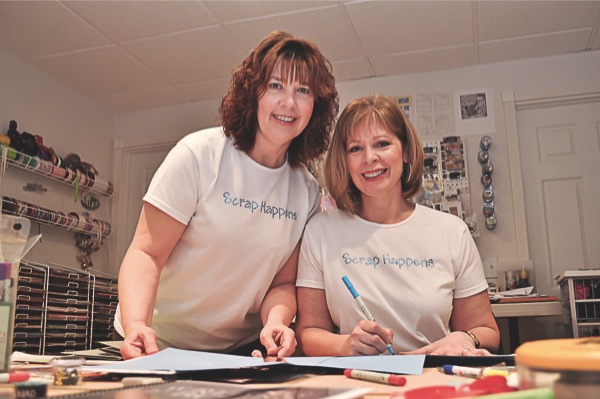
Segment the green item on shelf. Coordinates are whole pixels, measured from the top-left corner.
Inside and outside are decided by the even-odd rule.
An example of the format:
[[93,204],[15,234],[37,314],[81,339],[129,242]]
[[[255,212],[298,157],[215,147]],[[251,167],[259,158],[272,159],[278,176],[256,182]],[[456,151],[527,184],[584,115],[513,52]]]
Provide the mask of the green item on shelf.
[[7,150],[7,156],[6,154],[7,159],[12,160],[16,160],[18,155],[16,151],[11,147],[10,147],[3,144],[0,146],[3,148],[1,154],[0,152],[0,157],[3,157],[4,152],[4,148],[8,149]]

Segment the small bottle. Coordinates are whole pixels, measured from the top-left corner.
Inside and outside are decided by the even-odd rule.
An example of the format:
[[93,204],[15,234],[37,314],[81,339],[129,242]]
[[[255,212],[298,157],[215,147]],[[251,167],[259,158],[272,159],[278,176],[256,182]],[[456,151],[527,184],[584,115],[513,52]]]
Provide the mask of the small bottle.
[[525,288],[530,286],[529,279],[529,271],[527,270],[523,267],[519,272],[519,287],[521,288]]
[[517,288],[517,277],[516,272],[512,271],[508,270],[510,271],[506,271],[505,276],[506,290],[512,290]]

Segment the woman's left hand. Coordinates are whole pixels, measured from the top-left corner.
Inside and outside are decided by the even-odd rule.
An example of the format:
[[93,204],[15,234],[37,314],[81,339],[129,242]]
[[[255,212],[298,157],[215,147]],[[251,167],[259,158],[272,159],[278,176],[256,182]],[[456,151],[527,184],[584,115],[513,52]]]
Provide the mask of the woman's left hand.
[[294,332],[291,328],[281,324],[266,324],[262,330],[260,336],[260,341],[267,351],[267,356],[276,356],[277,358],[290,357],[295,351],[297,343]]
[[419,349],[407,352],[402,352],[402,354],[421,354],[432,355],[455,356],[490,356],[491,354],[488,350],[475,348],[471,339],[468,335],[461,331],[457,331],[451,333],[445,337],[426,346]]

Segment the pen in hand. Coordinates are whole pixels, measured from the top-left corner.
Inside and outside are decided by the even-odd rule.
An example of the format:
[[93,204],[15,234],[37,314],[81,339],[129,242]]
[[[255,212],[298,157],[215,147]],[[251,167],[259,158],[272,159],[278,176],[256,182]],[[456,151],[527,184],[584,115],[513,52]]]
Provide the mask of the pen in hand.
[[[342,279],[345,284],[352,295],[360,307],[367,319],[371,321],[375,321],[375,319],[366,306],[362,299],[359,295],[350,281],[347,276],[343,276]],[[387,344],[387,348],[391,355],[395,354],[392,348],[392,344]]]

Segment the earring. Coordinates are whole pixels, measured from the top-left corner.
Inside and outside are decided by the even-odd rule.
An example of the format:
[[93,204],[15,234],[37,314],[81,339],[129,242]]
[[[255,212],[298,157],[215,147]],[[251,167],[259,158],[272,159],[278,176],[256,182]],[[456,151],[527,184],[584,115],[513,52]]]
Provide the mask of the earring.
[[409,163],[405,164],[408,166],[409,172],[408,176],[405,180],[405,182],[408,182],[410,179],[412,175],[412,165]]

